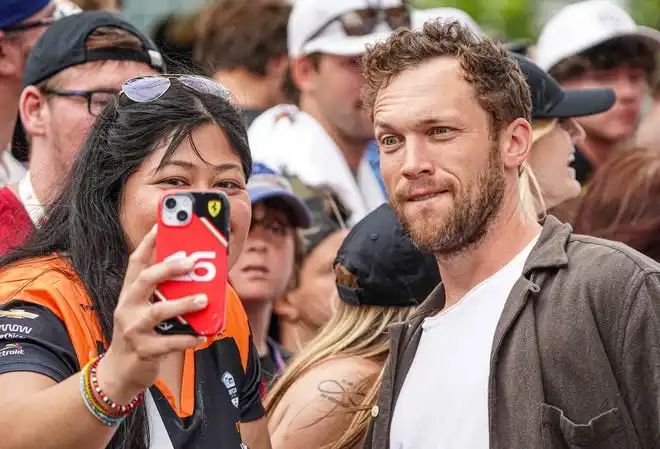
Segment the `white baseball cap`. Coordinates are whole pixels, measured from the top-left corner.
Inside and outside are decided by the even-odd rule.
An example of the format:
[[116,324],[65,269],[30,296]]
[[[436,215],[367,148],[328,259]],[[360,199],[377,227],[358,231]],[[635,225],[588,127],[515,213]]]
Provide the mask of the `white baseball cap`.
[[562,9],[547,22],[540,35],[536,49],[536,63],[545,70],[549,70],[561,61],[612,39],[624,37],[634,37],[647,41],[652,46],[660,50],[660,31],[646,27],[638,26],[627,12],[619,6],[609,0],[586,0],[566,6]]
[[447,7],[437,7],[439,8],[419,9],[413,10],[412,17],[412,28],[419,31],[428,20],[449,21],[456,21],[472,29],[475,34],[479,36],[483,36],[483,32],[481,28],[473,18],[466,12],[457,8]]
[[384,20],[380,20],[372,32],[363,36],[348,36],[339,20],[333,21],[346,13],[370,8],[385,9],[405,6],[404,0],[381,0],[377,2],[373,0],[296,0],[293,5],[293,9],[288,22],[288,54],[292,58],[318,52],[328,54],[351,56],[357,56],[364,53],[368,44],[374,44],[378,41],[387,39],[393,30]]

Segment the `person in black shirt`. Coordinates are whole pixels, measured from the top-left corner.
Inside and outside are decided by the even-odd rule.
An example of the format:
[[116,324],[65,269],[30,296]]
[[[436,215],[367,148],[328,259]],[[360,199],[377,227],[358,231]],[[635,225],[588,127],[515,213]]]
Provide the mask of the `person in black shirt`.
[[[246,186],[252,163],[245,130],[237,111],[228,101],[224,88],[208,78],[187,75],[154,75],[128,79],[99,116],[59,193],[43,212],[47,219],[38,226],[25,244],[0,260],[0,428],[10,428],[0,444],[4,448],[169,449],[271,449],[261,398],[261,366],[245,312],[235,291],[227,285],[224,330],[217,336],[161,335],[176,318],[207,307],[206,295],[153,302],[156,286],[201,268],[198,257],[168,258],[166,262],[155,263],[158,206],[164,191],[215,190],[228,195],[230,228],[226,265],[233,268],[244,247],[250,224],[250,200]],[[51,27],[65,26],[64,19]]]
[[263,379],[268,387],[284,370],[285,364],[292,355],[268,336],[274,300],[285,293],[293,278],[296,256],[301,250],[302,243],[298,239],[296,229],[309,227],[311,223],[311,213],[301,198],[295,195],[289,181],[277,172],[262,164],[254,163],[252,176],[248,184],[248,192],[252,205],[252,221],[244,250],[230,274],[231,282],[242,302],[247,313],[255,344],[261,360]]

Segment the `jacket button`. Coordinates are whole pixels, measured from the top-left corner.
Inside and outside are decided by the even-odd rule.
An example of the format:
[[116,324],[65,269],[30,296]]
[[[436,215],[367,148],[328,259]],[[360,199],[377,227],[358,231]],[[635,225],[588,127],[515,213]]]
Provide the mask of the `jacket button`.
[[376,405],[374,405],[371,410],[371,414],[374,418],[378,416],[379,412],[379,407]]

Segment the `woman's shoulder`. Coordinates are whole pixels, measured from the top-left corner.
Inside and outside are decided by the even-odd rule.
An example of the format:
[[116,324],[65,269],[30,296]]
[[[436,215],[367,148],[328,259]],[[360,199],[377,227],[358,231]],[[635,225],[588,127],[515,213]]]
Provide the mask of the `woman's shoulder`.
[[0,269],[0,281],[5,282],[36,281],[43,282],[54,282],[57,280],[68,280],[73,281],[75,277],[75,272],[69,263],[61,256],[54,254],[15,261],[5,266]]
[[0,304],[7,303],[15,300],[19,300],[47,307],[57,315],[62,308],[62,301],[73,301],[77,304],[85,304],[89,302],[84,288],[72,267],[61,256],[53,255],[27,259],[15,262],[5,267],[0,270]]
[[283,447],[285,442],[288,448],[294,440],[301,443],[294,447],[320,447],[333,441],[334,436],[346,431],[356,410],[360,408],[366,392],[371,385],[370,380],[379,373],[381,366],[375,362],[356,357],[341,357],[325,361],[317,365],[298,378],[284,396],[274,412],[269,424],[275,447]]
[[304,373],[296,383],[300,389],[302,394],[308,394],[310,390],[314,390],[316,394],[328,398],[334,396],[339,396],[357,391],[362,383],[366,380],[380,372],[381,367],[377,362],[360,357],[337,357],[322,362]]
[[338,357],[321,362],[301,375],[292,385],[283,398],[283,403],[296,404],[302,404],[308,402],[312,398],[333,405],[347,406],[351,404],[359,403],[363,388],[363,383],[379,373],[382,367],[373,361],[358,357]]

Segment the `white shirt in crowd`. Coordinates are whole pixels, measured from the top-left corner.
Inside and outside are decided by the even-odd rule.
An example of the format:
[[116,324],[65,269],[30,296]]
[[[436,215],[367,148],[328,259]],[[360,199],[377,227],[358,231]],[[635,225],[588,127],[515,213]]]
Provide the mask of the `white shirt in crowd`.
[[469,291],[458,303],[436,315],[425,319],[422,326],[422,336],[413,362],[395,406],[390,436],[390,449],[487,449],[489,445],[488,424],[488,388],[491,350],[496,327],[507,299],[515,283],[522,275],[524,264],[538,239],[538,235],[514,258],[496,273]]
[[3,187],[7,185],[16,183],[23,179],[26,174],[26,170],[22,164],[13,157],[10,150],[8,149],[0,151],[0,187]]
[[354,225],[367,214],[385,202],[386,198],[373,171],[364,157],[355,176],[346,162],[342,152],[320,124],[310,115],[301,111],[294,105],[278,105],[264,112],[250,126],[248,134],[253,161],[263,163],[285,174],[296,176],[304,183],[311,186],[325,185],[334,189],[352,214],[348,225]]

